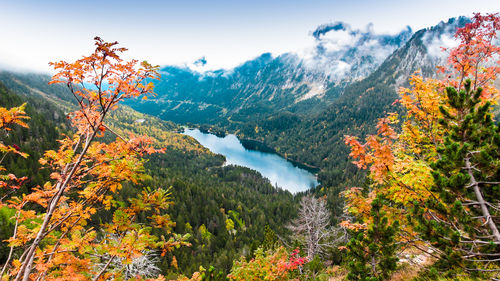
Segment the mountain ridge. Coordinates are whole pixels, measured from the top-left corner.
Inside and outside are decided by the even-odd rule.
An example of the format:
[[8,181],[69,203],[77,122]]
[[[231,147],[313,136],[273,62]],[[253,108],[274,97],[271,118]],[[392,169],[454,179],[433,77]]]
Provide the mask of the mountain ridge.
[[[380,56],[376,46],[383,46],[384,52],[395,49],[408,40],[412,33],[411,29],[407,29],[396,35],[378,35],[369,30],[365,31],[348,29],[340,35],[348,36],[347,40],[353,44],[327,36],[331,30],[316,38],[315,46],[305,55],[287,53],[275,56],[269,53],[265,53],[230,70],[220,70],[201,72],[193,70],[188,67],[166,66],[161,69],[162,78],[156,85],[157,97],[142,101],[137,100],[128,104],[140,111],[146,109],[163,119],[178,122],[208,123],[229,122],[245,122],[251,119],[261,119],[280,111],[286,110],[300,114],[324,110],[325,106],[335,99],[346,85],[367,75],[377,67],[386,58]],[[248,118],[249,112],[256,116]]]

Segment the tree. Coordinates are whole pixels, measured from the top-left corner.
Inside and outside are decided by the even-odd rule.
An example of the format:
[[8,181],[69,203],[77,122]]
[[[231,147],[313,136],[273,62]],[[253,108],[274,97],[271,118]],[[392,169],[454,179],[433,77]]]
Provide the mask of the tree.
[[264,231],[264,238],[261,247],[262,247],[264,251],[271,250],[275,249],[278,245],[278,238],[276,234],[269,226],[270,225],[266,225]]
[[[473,270],[482,263],[491,265],[498,262],[498,223],[496,219],[498,202],[498,151],[497,129],[489,112],[490,104],[498,100],[498,91],[492,84],[500,71],[497,60],[500,49],[495,43],[500,27],[500,19],[497,14],[482,15],[475,14],[472,22],[457,30],[456,37],[460,44],[450,51],[449,61],[451,68],[440,67],[439,71],[447,75],[445,80],[425,79],[418,75],[412,76],[410,80],[412,88],[400,90],[400,102],[406,110],[405,115],[391,114],[379,121],[377,135],[369,135],[363,145],[354,137],[346,135],[345,141],[351,148],[351,156],[358,159],[355,163],[359,168],[370,169],[369,178],[373,182],[367,189],[353,188],[345,192],[348,211],[356,217],[357,222],[343,222],[350,229],[364,229],[374,221],[371,204],[379,195],[387,199],[384,208],[390,221],[400,221],[401,227],[396,239],[423,250],[433,246],[440,250],[441,256],[449,267],[457,266]],[[401,130],[397,134],[392,127],[402,121]]]
[[[4,208],[5,206],[4,199],[6,198],[17,190],[26,178],[25,177],[19,178],[12,173],[4,174],[6,170],[2,163],[7,155],[11,153],[19,155],[25,158],[29,156],[27,154],[20,151],[18,145],[6,145],[2,142],[0,142],[0,151],[1,155],[0,162],[0,189],[2,196],[0,199],[0,210],[10,213]],[[10,131],[13,124],[23,127],[28,128],[28,125],[23,121],[29,119],[25,112],[26,103],[18,107],[14,107],[9,109],[0,107],[0,129],[6,131]],[[1,278],[7,268],[7,262],[2,268],[0,275]],[[13,248],[11,248],[7,257],[7,261],[11,259],[13,252]],[[18,227],[17,219],[14,228],[14,232],[16,234]]]
[[[448,80],[443,104],[439,107],[441,115],[440,124],[443,129],[443,140],[438,146],[439,159],[430,164],[434,183],[431,190],[438,196],[428,198],[423,206],[415,204],[414,213],[418,215],[418,230],[429,243],[438,249],[443,261],[436,265],[447,270],[455,268],[473,272],[481,271],[488,272],[498,271],[500,246],[499,220],[500,158],[499,150],[500,140],[498,125],[492,120],[491,105],[498,100],[498,90],[493,87],[492,83],[500,72],[499,62],[495,61],[500,53],[500,48],[494,44],[500,29],[500,17],[496,14],[485,15],[475,14],[473,21],[457,31],[456,38],[460,40],[459,46],[451,51],[449,61],[456,76],[456,80]],[[496,268],[485,269],[492,264],[496,264]]]
[[[28,157],[28,154],[21,152],[19,146],[15,145],[6,145],[0,141],[0,174],[0,189],[7,189],[6,194],[2,194],[2,197],[0,199],[0,207],[4,206],[3,205],[3,200],[16,190],[22,183],[26,178],[24,177],[18,178],[12,173],[7,174],[3,174],[6,170],[2,165],[2,163],[8,154],[16,154],[24,158]],[[0,107],[0,129],[7,132],[11,130],[11,125],[17,125],[23,127],[28,128],[28,125],[24,121],[30,118],[26,115],[25,110],[26,104],[21,105],[21,106],[8,109]]]
[[304,246],[307,253],[307,259],[310,261],[319,254],[324,254],[327,249],[332,247],[341,238],[337,230],[330,227],[330,213],[326,207],[326,200],[323,198],[316,198],[310,194],[302,198],[298,216],[286,227],[294,233],[294,237],[300,241]]
[[346,247],[349,260],[348,263],[349,272],[347,278],[350,280],[386,280],[396,268],[396,263],[398,259],[395,254],[396,250],[398,249],[395,238],[399,225],[398,220],[389,225],[386,213],[383,209],[385,203],[383,198],[379,195],[371,204],[371,214],[373,218],[373,222],[363,231],[358,231],[349,242]]
[[414,211],[419,222],[419,229],[423,237],[439,250],[444,261],[440,265],[445,268],[461,267],[467,270],[479,270],[478,265],[482,263],[487,264],[498,261],[500,254],[500,235],[499,230],[500,202],[500,128],[492,120],[489,101],[482,103],[481,96],[483,88],[472,89],[471,80],[466,80],[460,93],[453,87],[447,87],[447,107],[441,107],[444,116],[441,120],[442,125],[450,129],[446,131],[444,143],[438,148],[441,158],[432,164],[434,180],[433,191],[439,195],[439,200],[430,197],[426,202],[426,208],[422,208],[416,205]]
[[[125,62],[118,55],[127,49],[117,47],[117,42],[109,43],[95,37],[96,50],[90,55],[71,63],[62,61],[50,64],[58,71],[52,78],[51,84],[58,83],[65,84],[73,95],[78,105],[78,110],[68,115],[75,130],[69,135],[64,135],[57,150],[46,151],[40,163],[52,171],[51,176],[52,181],[34,189],[31,193],[12,197],[7,201],[8,207],[16,210],[16,230],[8,242],[10,247],[20,252],[14,260],[8,260],[5,266],[10,266],[8,274],[16,280],[73,279],[80,280],[118,278],[124,272],[109,272],[110,265],[118,260],[128,264],[153,249],[159,249],[164,253],[185,244],[185,238],[175,234],[160,239],[151,233],[152,227],[162,229],[169,235],[174,224],[165,211],[171,204],[169,191],[164,189],[144,189],[137,198],[131,198],[126,202],[117,202],[112,195],[120,190],[124,181],[136,183],[145,178],[142,155],[165,151],[153,147],[153,140],[147,137],[130,135],[126,136],[116,134],[105,122],[109,112],[116,109],[120,102],[128,98],[143,97],[152,93],[153,83],[143,83],[157,77],[157,67],[144,62],[139,64],[136,60]],[[95,224],[95,215],[103,211],[112,211],[112,221]],[[150,218],[150,227],[136,222],[139,215]],[[106,136],[108,141],[100,143],[97,139]],[[95,267],[104,259],[108,261],[101,267]]]
[[297,269],[305,263],[307,259],[299,257],[299,250],[297,249],[290,254],[282,247],[275,250],[269,250],[265,252],[262,248],[257,249],[255,253],[255,257],[248,262],[243,256],[239,261],[235,261],[231,272],[227,277],[231,280],[288,280],[292,275],[297,274]]

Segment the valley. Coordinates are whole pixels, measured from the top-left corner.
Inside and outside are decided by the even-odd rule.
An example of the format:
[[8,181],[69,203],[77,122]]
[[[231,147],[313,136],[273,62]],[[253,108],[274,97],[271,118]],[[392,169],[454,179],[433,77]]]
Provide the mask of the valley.
[[184,129],[184,134],[193,137],[202,145],[206,147],[215,153],[225,156],[226,160],[225,165],[236,165],[250,168],[258,172],[268,179],[275,186],[289,191],[293,193],[306,191],[318,185],[315,175],[294,165],[278,155],[270,153],[263,152],[256,150],[249,150],[244,147],[235,135],[227,135],[222,138],[209,133],[203,133],[196,129]]
[[[376,33],[370,25],[360,30],[344,22],[323,23],[310,32],[314,46],[302,52],[263,53],[230,69],[205,69],[205,56],[192,64],[155,66],[144,62],[122,60],[119,55],[127,50],[95,37],[96,52],[73,63],[53,63],[55,75],[0,69],[0,186],[0,246],[1,280],[20,280],[22,271],[28,280],[174,280],[191,281],[214,280],[430,280],[452,280],[457,276],[468,278],[496,278],[500,243],[497,239],[500,162],[500,134],[497,102],[500,67],[489,59],[500,56],[498,14],[460,16],[414,32],[409,26],[393,33]],[[459,67],[465,59],[467,67]]]

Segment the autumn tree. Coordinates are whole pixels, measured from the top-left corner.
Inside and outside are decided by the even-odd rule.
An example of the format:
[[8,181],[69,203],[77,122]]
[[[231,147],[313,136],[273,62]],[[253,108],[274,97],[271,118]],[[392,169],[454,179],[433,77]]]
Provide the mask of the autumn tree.
[[[406,111],[404,115],[391,114],[379,121],[377,134],[368,136],[365,143],[360,143],[356,137],[346,136],[346,142],[351,148],[351,156],[356,159],[355,164],[360,168],[370,170],[369,177],[372,183],[367,190],[352,188],[343,193],[347,200],[347,209],[357,220],[343,222],[344,226],[355,230],[366,229],[374,220],[371,204],[379,194],[388,200],[383,207],[388,215],[388,221],[400,221],[401,228],[395,239],[423,250],[431,245],[443,247],[444,252],[449,252],[451,245],[457,246],[461,236],[464,244],[469,244],[469,250],[482,248],[471,245],[484,243],[495,249],[497,228],[494,213],[499,202],[494,199],[498,184],[495,178],[497,155],[489,149],[496,149],[495,128],[488,112],[490,103],[495,103],[499,92],[491,85],[500,71],[497,60],[500,53],[500,48],[495,45],[500,27],[500,20],[497,14],[481,15],[476,13],[471,23],[457,30],[456,37],[460,44],[449,51],[450,68],[440,67],[438,72],[445,73],[445,80],[425,79],[417,74],[410,78],[411,89],[400,89],[400,103]],[[477,257],[463,251],[458,254],[454,249],[454,259],[463,260]],[[421,215],[421,224],[415,228],[414,220],[415,216],[414,209]],[[489,158],[489,166],[481,167],[479,163]],[[492,259],[488,258],[483,262],[491,264]],[[395,127],[400,125],[400,132],[396,133]],[[479,227],[473,221],[483,224]],[[442,257],[451,256],[445,253]]]
[[[16,154],[25,158],[29,156],[27,154],[20,151],[18,145],[6,145],[0,141],[0,192],[1,196],[0,201],[0,209],[6,207],[4,201],[7,198],[19,188],[26,178],[24,177],[19,178],[15,175],[11,173],[8,173],[2,163],[8,154]],[[16,125],[27,128],[29,127],[24,121],[30,118],[25,114],[25,109],[26,103],[18,107],[14,107],[9,109],[0,107],[0,129],[6,132],[10,131],[12,126]],[[8,264],[6,263],[2,268],[0,274],[0,278],[2,277],[7,268]],[[12,256],[13,252],[13,248],[11,248],[7,256],[8,261]],[[14,233],[16,233],[19,225],[18,225],[17,220],[14,226]]]
[[439,200],[430,197],[426,202],[426,208],[422,208],[416,203],[414,212],[419,220],[419,230],[424,238],[439,250],[445,262],[440,264],[446,268],[461,267],[471,271],[478,270],[478,264],[485,263],[498,262],[500,255],[500,235],[499,231],[500,221],[500,167],[500,128],[493,122],[489,101],[481,105],[482,88],[473,91],[470,79],[466,80],[461,91],[457,92],[457,88],[451,87],[446,88],[448,109],[441,107],[444,116],[441,120],[444,127],[448,127],[443,144],[439,146],[440,159],[432,164],[434,180],[433,191],[439,195]]
[[[431,190],[438,196],[428,198],[423,206],[415,204],[414,213],[418,214],[418,229],[422,235],[430,244],[438,249],[443,262],[436,264],[446,269],[455,268],[473,272],[477,271],[498,272],[500,246],[499,193],[500,184],[499,151],[500,139],[498,126],[493,120],[490,103],[496,103],[498,98],[498,90],[493,87],[492,83],[500,72],[497,60],[500,53],[500,48],[494,44],[500,30],[500,19],[497,14],[483,16],[476,14],[472,22],[457,30],[456,37],[461,44],[450,52],[450,62],[456,72],[457,79],[453,81],[446,81],[449,86],[445,90],[444,104],[439,107],[441,115],[440,124],[443,129],[443,140],[439,145],[437,150],[439,157],[431,166],[434,183]],[[497,263],[497,268],[485,269],[489,265]]]
[[[8,154],[15,154],[25,158],[29,156],[25,153],[21,152],[19,146],[15,145],[6,145],[0,141],[0,191],[1,189],[0,207],[2,207],[4,199],[6,198],[18,188],[26,178],[24,177],[19,178],[15,175],[7,172],[5,168],[2,164]],[[25,122],[25,120],[29,119],[25,112],[26,103],[17,107],[13,107],[9,109],[0,107],[0,129],[6,132],[10,131],[12,126],[15,125],[27,128],[29,127]]]
[[[74,130],[68,135],[64,135],[57,150],[46,151],[40,163],[52,171],[50,181],[34,189],[31,193],[11,197],[6,201],[9,208],[16,210],[16,228],[13,235],[8,241],[12,251],[20,253],[14,257],[10,256],[5,266],[8,270],[6,277],[16,280],[42,280],[46,279],[73,280],[100,280],[123,277],[124,270],[116,270],[118,262],[127,265],[154,249],[159,249],[163,254],[185,243],[184,238],[174,234],[160,239],[152,234],[152,228],[162,229],[169,234],[174,224],[165,211],[171,204],[169,191],[161,188],[143,190],[137,198],[131,198],[126,202],[116,202],[112,194],[120,190],[124,181],[136,183],[145,178],[142,155],[164,152],[153,147],[153,140],[147,137],[130,135],[118,135],[104,122],[110,112],[118,107],[120,102],[128,98],[143,97],[152,93],[153,84],[148,80],[158,78],[157,67],[144,62],[140,63],[135,60],[123,61],[119,55],[127,49],[117,47],[118,42],[109,43],[95,37],[96,48],[93,53],[72,63],[62,61],[51,64],[57,72],[52,78],[51,84],[58,83],[65,84],[73,95],[79,109],[69,114]],[[112,220],[93,227],[89,225],[95,215],[102,210],[112,211]],[[139,216],[150,218],[150,225],[146,226],[137,222]],[[97,141],[106,135],[115,141]]]
[[299,274],[298,269],[306,262],[305,258],[299,256],[299,250],[297,249],[289,254],[284,247],[276,248],[278,249],[265,251],[261,247],[255,251],[255,257],[248,261],[242,256],[240,260],[235,261],[230,273],[227,277],[231,280],[288,280]]

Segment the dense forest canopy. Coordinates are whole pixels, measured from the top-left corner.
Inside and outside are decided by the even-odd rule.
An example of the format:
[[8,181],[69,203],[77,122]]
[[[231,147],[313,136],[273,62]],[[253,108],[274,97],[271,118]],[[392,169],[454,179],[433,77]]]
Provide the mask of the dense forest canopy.
[[[221,133],[234,132],[248,141],[269,146],[282,156],[318,169],[321,185],[306,192],[294,194],[276,187],[256,171],[241,166],[225,165],[224,156],[214,154],[190,137],[180,134],[181,125],[160,119],[164,111],[146,110],[153,93],[167,87],[165,79],[155,84],[165,70],[151,64],[122,58],[127,49],[96,37],[94,52],[73,62],[59,61],[51,64],[56,73],[50,76],[0,72],[0,259],[2,280],[388,280],[414,280],[500,279],[500,153],[500,128],[494,114],[500,95],[498,88],[500,17],[496,14],[475,14],[472,19],[460,18],[400,39],[394,51],[365,78],[329,84],[322,98],[303,99],[298,97],[308,92],[310,85],[301,85],[288,97],[287,90],[273,91],[270,87],[248,98],[235,93],[229,104],[222,96],[210,96],[225,108],[203,107],[187,120],[173,120]],[[264,76],[279,84],[283,79],[275,69],[287,69],[282,61],[264,55],[256,62],[241,67],[240,72],[258,73],[247,85],[258,88]],[[447,50],[447,65],[436,68],[427,48],[430,36],[440,35],[452,26],[458,45]],[[212,86],[233,89],[226,78],[205,80]],[[191,74],[182,72],[187,88],[197,83]],[[252,67],[264,67],[265,71],[257,71]]]

